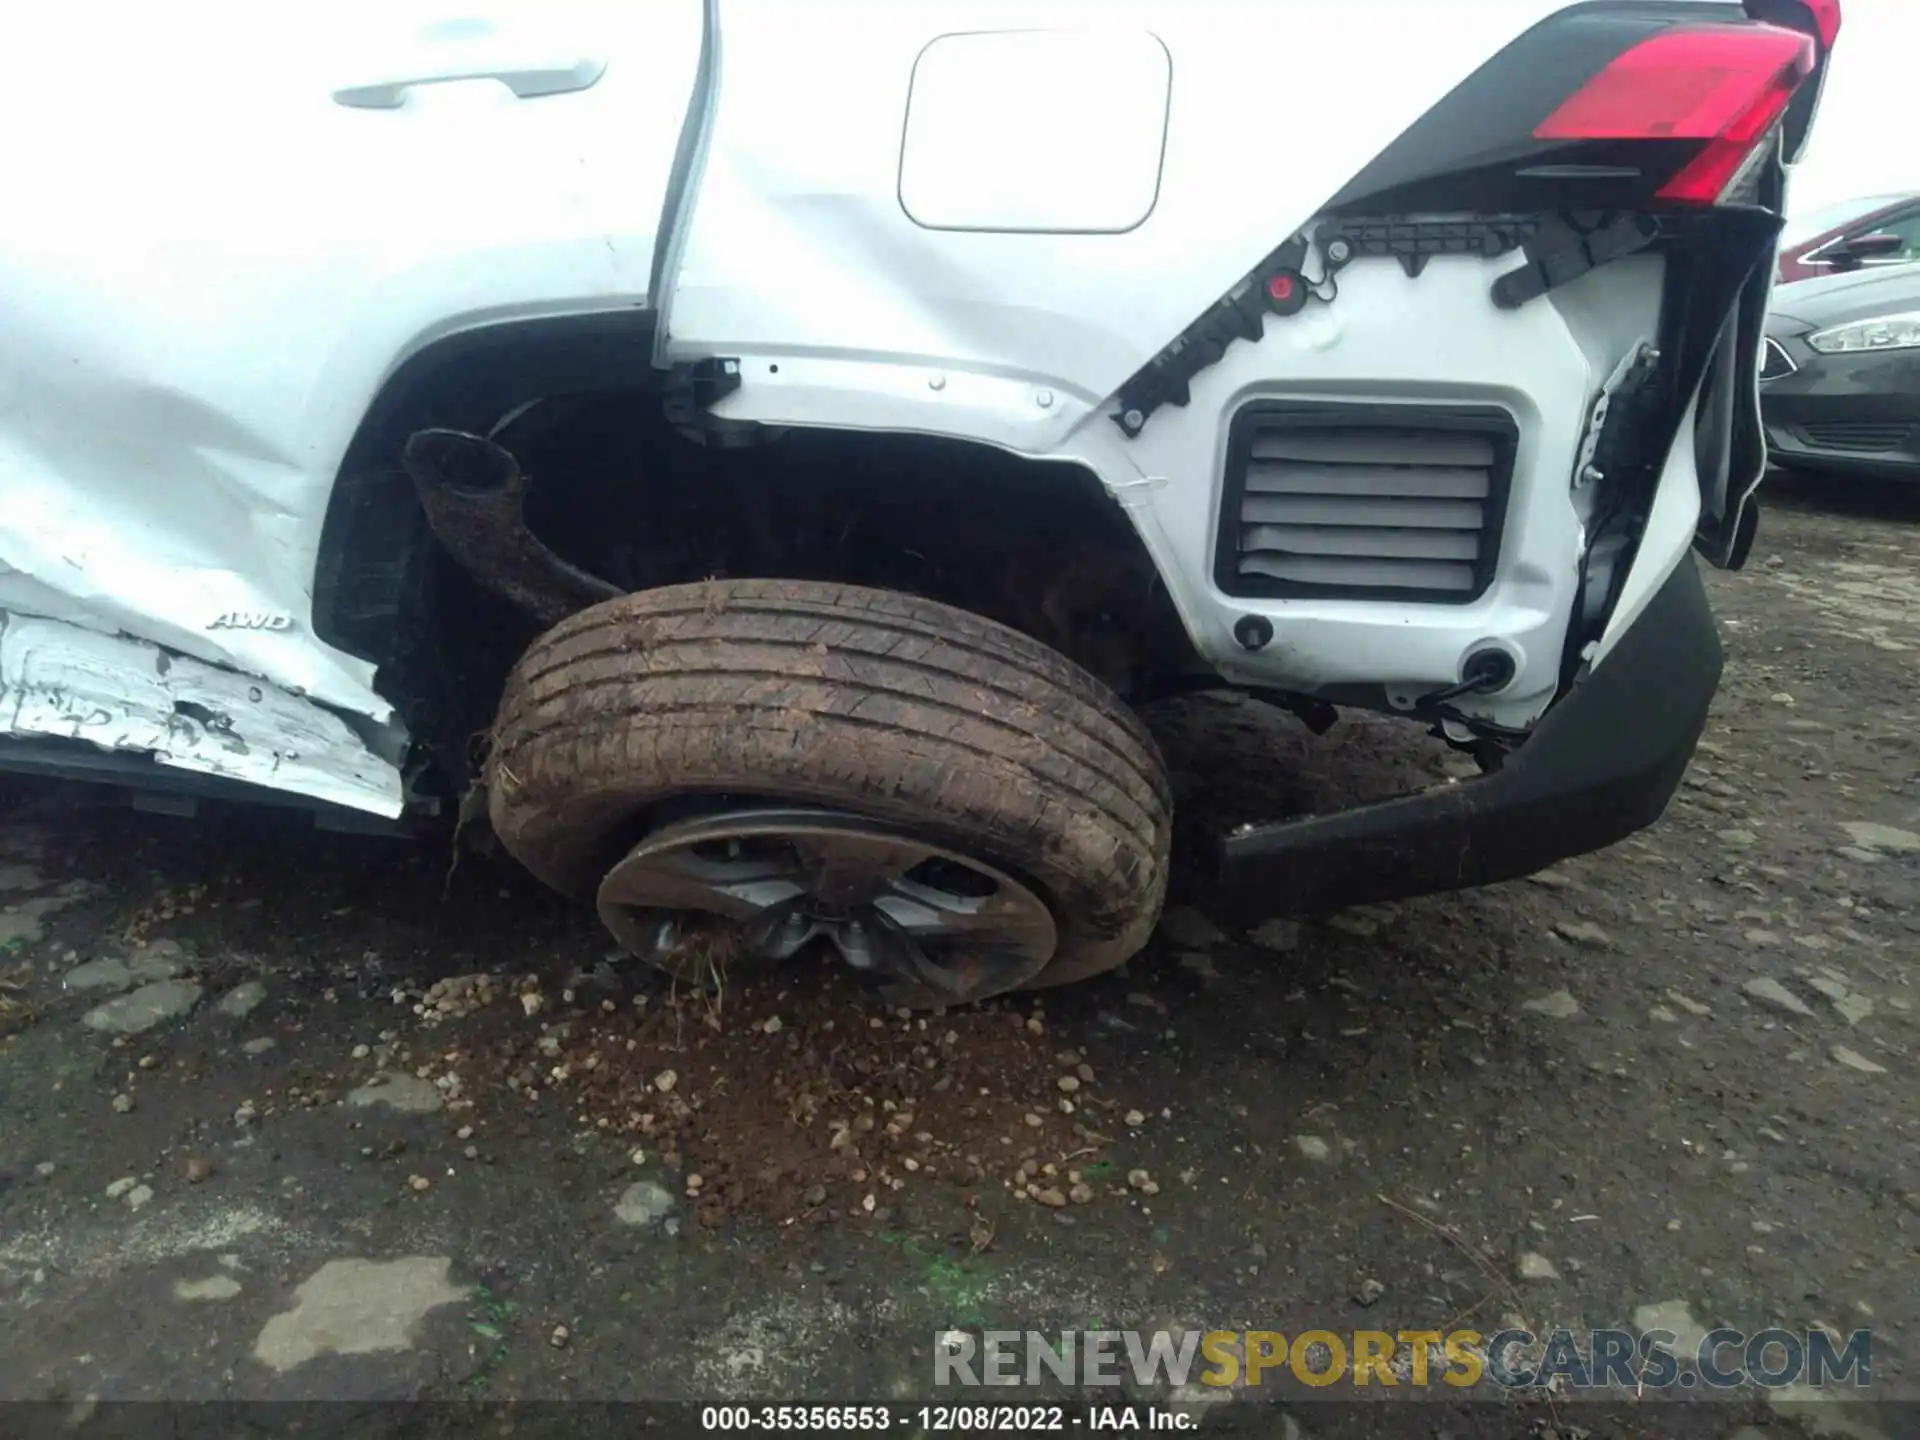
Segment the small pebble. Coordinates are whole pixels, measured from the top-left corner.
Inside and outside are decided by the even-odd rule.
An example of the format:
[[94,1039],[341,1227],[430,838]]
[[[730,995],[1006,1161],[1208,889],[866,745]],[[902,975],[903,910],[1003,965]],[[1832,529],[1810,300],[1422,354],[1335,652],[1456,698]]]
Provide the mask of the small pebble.
[[181,1171],[188,1184],[201,1184],[213,1175],[213,1168],[210,1162],[202,1158],[194,1157],[185,1161]]
[[1146,1123],[1146,1116],[1138,1108],[1127,1112],[1124,1118],[1125,1123],[1130,1127],[1138,1128]]
[[674,1070],[664,1070],[654,1077],[653,1083],[655,1088],[662,1093],[672,1092],[677,1083],[677,1075]]
[[550,1336],[550,1343],[553,1348],[564,1348],[570,1341],[571,1333],[566,1325],[556,1325]]
[[407,1182],[410,1189],[417,1193],[427,1191],[431,1185],[431,1181],[423,1175],[415,1174],[410,1176]]
[[112,1098],[111,1107],[114,1113],[123,1114],[131,1112],[135,1107],[135,1102],[132,1095],[125,1093],[119,1093]]

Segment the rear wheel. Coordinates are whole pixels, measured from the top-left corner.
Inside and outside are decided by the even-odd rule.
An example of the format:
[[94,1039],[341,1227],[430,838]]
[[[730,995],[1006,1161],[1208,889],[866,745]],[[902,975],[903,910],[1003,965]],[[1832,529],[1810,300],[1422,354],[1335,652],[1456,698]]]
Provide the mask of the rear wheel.
[[818,940],[875,979],[892,1003],[939,1006],[1083,978],[1124,962],[1152,932],[1167,886],[1171,801],[1164,767],[1144,727],[1110,691],[1054,651],[993,621],[903,594],[818,582],[739,580],[663,588],[600,604],[567,620],[530,646],[507,684],[491,746],[487,780],[492,821],[505,847],[550,885],[595,897],[609,927],[627,948],[693,982],[719,981],[785,960]]

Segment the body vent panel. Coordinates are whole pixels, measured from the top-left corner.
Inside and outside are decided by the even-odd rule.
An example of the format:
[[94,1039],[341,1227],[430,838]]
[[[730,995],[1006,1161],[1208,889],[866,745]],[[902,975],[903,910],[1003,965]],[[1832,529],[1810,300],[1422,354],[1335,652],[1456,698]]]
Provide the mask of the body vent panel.
[[1494,407],[1421,407],[1260,402],[1245,408],[1234,418],[1215,580],[1225,594],[1249,596],[1336,596],[1464,603],[1483,595],[1495,571],[1518,431],[1510,414]]

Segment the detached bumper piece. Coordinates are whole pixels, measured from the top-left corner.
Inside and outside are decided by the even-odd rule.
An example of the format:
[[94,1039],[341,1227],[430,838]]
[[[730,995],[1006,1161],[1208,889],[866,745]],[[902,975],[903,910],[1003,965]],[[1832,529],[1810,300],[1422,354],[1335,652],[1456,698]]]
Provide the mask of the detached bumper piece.
[[1606,847],[1656,822],[1676,790],[1703,730],[1722,667],[1722,648],[1699,574],[1689,556],[1610,655],[1547,713],[1526,743],[1495,773],[1445,788],[1347,811],[1235,832],[1223,841],[1214,908],[1241,924],[1278,914],[1313,912],[1480,886],[1532,874],[1560,860]]

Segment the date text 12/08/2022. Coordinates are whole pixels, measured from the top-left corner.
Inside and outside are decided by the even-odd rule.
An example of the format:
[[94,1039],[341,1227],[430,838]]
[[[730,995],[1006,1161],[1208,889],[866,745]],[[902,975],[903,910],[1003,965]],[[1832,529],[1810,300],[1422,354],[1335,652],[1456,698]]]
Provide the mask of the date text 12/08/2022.
[[879,1433],[897,1428],[923,1434],[950,1433],[1005,1433],[1162,1431],[1179,1432],[1198,1428],[1199,1416],[1188,1412],[1137,1405],[1104,1405],[1081,1408],[1047,1404],[1042,1405],[822,1406],[706,1406],[701,1411],[702,1431],[829,1434]]

